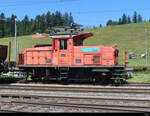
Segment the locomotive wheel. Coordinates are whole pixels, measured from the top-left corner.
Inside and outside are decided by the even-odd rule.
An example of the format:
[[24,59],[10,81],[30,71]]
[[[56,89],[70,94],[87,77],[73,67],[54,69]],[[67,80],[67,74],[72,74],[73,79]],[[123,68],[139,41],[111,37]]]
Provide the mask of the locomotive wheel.
[[124,80],[119,78],[116,78],[115,80],[114,78],[113,85],[118,86],[123,84],[124,82]]
[[34,82],[38,82],[40,79],[36,76],[32,76],[31,78]]
[[61,79],[60,82],[62,85],[68,85],[68,78],[63,78],[65,79]]
[[94,83],[97,84],[105,85],[106,81],[106,77],[99,74],[96,74],[94,79],[92,79],[96,82]]

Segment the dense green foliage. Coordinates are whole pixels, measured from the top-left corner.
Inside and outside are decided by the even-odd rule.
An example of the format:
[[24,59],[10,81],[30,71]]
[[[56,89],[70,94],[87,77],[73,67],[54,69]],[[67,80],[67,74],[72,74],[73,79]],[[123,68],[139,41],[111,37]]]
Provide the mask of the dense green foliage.
[[137,12],[135,10],[133,16],[132,22],[130,16],[127,16],[124,12],[121,18],[120,17],[118,21],[114,21],[110,19],[108,20],[106,24],[107,26],[116,25],[127,24],[134,23],[138,23],[143,22],[142,16],[139,14],[137,16]]
[[[25,16],[23,20],[17,20],[17,35],[27,35],[32,34],[37,32],[42,33],[46,31],[46,29],[50,28],[54,26],[68,26],[72,23],[74,22],[73,17],[71,13],[67,13],[63,14],[61,12],[57,11],[54,13],[50,13],[49,10],[46,14],[38,15],[34,18],[36,19],[29,19],[27,15]],[[9,37],[14,36],[14,28],[15,18],[17,18],[18,17],[13,14],[12,14],[11,18],[6,18],[3,12],[2,14],[1,12],[0,17],[0,38],[5,37]]]

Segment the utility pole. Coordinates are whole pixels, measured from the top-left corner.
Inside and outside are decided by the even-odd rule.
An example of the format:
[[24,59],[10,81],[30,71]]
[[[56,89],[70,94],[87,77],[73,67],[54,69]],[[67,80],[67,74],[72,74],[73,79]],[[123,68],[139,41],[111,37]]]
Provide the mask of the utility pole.
[[15,17],[15,58],[14,60],[16,63],[17,59],[17,28],[16,21],[17,19]]
[[147,28],[145,26],[145,55],[146,65],[147,68],[148,64],[148,60],[147,47],[147,38],[148,40]]

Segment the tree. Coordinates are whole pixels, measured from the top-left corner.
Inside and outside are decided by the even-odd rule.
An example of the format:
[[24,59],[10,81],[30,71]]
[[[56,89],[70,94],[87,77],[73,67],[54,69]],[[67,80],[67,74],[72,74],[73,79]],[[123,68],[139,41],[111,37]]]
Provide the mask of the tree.
[[128,16],[127,21],[128,24],[132,23],[131,22],[130,16]]
[[29,29],[30,31],[29,26],[29,20],[27,14],[24,18],[22,24],[23,22],[23,29],[24,33],[22,34],[29,34]]
[[63,17],[64,21],[64,25],[67,26],[69,26],[69,16],[67,12],[66,12]]
[[46,28],[47,28],[52,26],[51,21],[51,15],[49,10],[46,15]]
[[42,32],[40,31],[41,25],[41,16],[39,15],[37,15],[35,21],[36,26],[35,24],[36,30],[38,32]]
[[[37,15],[35,19],[29,19],[27,15],[25,16],[23,20],[17,20],[17,35],[21,35],[32,34],[38,32],[42,33],[46,31],[45,30],[49,28],[49,29],[53,26],[68,26],[72,23],[74,23],[73,17],[71,13],[69,15],[66,11],[66,13],[62,15],[60,11],[56,11],[56,12],[51,14],[49,10],[47,13],[48,14]],[[7,36],[14,36],[15,30],[15,19],[17,16],[16,17],[13,13],[10,18],[7,18],[7,21],[1,20],[0,21],[0,38]],[[0,19],[6,19],[4,13],[1,13],[0,15]]]
[[112,25],[113,21],[112,20],[108,20],[106,25],[108,26]]
[[143,17],[139,14],[137,18],[137,22],[143,22],[142,18]]
[[31,18],[30,23],[30,31],[31,33],[35,33],[36,31],[36,27],[35,20]]
[[[7,21],[5,23],[5,37],[11,36],[11,19],[9,18],[7,18]],[[5,17],[5,19],[6,19],[6,18]]]
[[116,21],[108,20],[106,25],[109,26],[114,25],[118,25],[118,22]]
[[55,14],[53,12],[51,16],[51,20],[50,24],[53,26],[55,26],[55,22],[54,24],[55,20]]
[[101,25],[100,23],[99,28],[102,28],[102,24]]
[[69,25],[72,23],[74,23],[74,19],[73,18],[72,13],[69,13]]
[[0,18],[0,37],[4,37],[5,35],[5,23],[4,19],[5,19],[4,13],[1,13]]
[[134,11],[133,19],[133,23],[137,23],[137,13],[138,12]]
[[15,32],[15,18],[18,18],[13,14],[12,13],[11,20],[11,24],[10,22],[11,28],[11,32],[10,30],[11,36],[14,36]]
[[45,14],[42,14],[41,19],[41,29],[40,27],[42,34],[46,29],[46,18]]
[[122,16],[122,24],[127,24],[127,18],[125,14],[125,12]]
[[54,24],[55,26],[59,26],[63,25],[62,22],[62,16],[60,12],[58,11],[56,11],[55,14],[55,20]]
[[122,20],[123,19],[119,18],[118,24],[122,24]]

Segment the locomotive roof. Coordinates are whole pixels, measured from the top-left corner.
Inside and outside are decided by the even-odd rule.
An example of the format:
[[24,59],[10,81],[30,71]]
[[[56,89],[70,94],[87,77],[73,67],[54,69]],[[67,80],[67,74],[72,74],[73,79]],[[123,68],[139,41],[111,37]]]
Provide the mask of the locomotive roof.
[[61,34],[57,34],[50,36],[52,39],[65,39],[74,38],[74,37],[83,39],[93,36],[93,33],[87,32],[83,32],[85,33],[67,33]]

